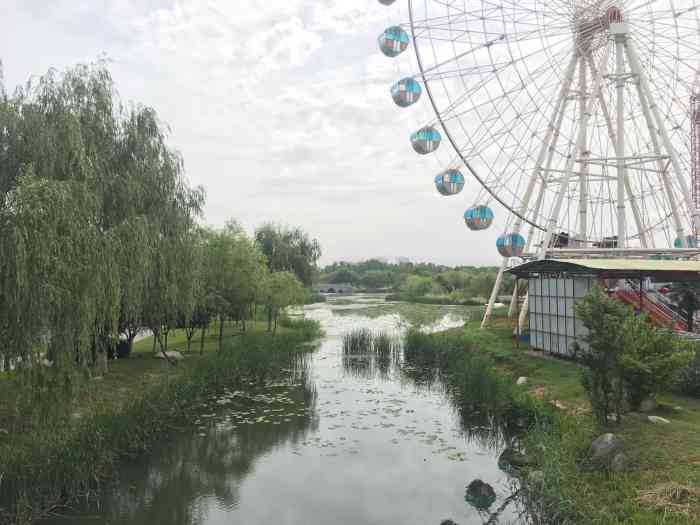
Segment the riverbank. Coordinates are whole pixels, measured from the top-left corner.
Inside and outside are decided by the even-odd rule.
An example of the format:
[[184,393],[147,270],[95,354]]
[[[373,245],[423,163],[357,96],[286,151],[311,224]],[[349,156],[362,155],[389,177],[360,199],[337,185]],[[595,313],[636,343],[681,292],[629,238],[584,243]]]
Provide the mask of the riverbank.
[[[525,439],[528,449],[535,452],[538,474],[536,484],[530,487],[534,508],[557,523],[655,524],[660,523],[687,524],[700,522],[700,400],[682,397],[668,393],[659,397],[660,407],[650,414],[670,420],[668,424],[651,423],[646,414],[629,414],[618,424],[613,423],[606,429],[596,428],[580,382],[580,367],[575,363],[552,358],[529,351],[521,344],[519,349],[513,339],[510,323],[498,319],[488,330],[480,331],[478,322],[470,322],[462,329],[456,329],[443,333],[442,337],[457,340],[470,351],[486,357],[506,383],[509,397],[526,394],[530,399],[545,402],[529,405],[535,408],[534,421]],[[589,446],[596,437],[606,432],[612,432],[620,438],[629,465],[620,473],[594,468],[587,459]],[[528,377],[526,385],[516,387],[515,394],[511,389],[519,377]],[[557,417],[552,419],[549,407],[556,407]],[[548,407],[543,415],[539,413],[543,406]]]
[[418,304],[452,306],[483,306],[485,300],[474,299],[462,300],[456,300],[448,296],[415,296],[403,293],[393,293],[386,296],[386,300],[392,302],[404,302]]
[[[214,329],[205,338],[203,356],[198,356],[199,344],[175,366],[151,354],[152,340],[147,338],[136,343],[131,358],[111,362],[108,373],[89,382],[71,407],[55,407],[57,412],[65,412],[67,417],[48,419],[46,423],[28,421],[20,432],[16,424],[10,431],[0,433],[0,523],[25,525],[45,514],[65,508],[78,501],[94,497],[121,458],[137,456],[156,446],[167,446],[166,437],[191,421],[194,411],[204,397],[227,388],[239,388],[273,379],[292,367],[297,356],[309,349],[303,344],[320,336],[318,324],[313,322],[297,322],[281,328],[276,336],[264,333],[264,324],[257,323],[243,336],[232,324],[226,327],[224,352],[216,352],[219,336]],[[175,331],[170,338],[170,349],[185,349],[185,335]]]

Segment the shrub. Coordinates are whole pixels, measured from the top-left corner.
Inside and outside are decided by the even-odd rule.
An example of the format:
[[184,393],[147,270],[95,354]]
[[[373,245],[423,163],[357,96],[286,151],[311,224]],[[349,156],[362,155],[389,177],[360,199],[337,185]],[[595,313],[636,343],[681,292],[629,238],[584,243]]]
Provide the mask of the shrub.
[[620,302],[607,296],[601,288],[595,286],[575,307],[576,313],[589,332],[584,339],[587,344],[585,349],[577,345],[575,351],[576,355],[587,367],[582,376],[582,384],[591,404],[596,419],[602,424],[607,423],[607,416],[612,413],[620,415],[624,398],[624,378],[621,356],[624,350],[622,325],[630,312],[628,308]]
[[604,425],[609,414],[621,415],[623,402],[628,401],[631,408],[636,409],[646,397],[651,397],[672,386],[681,368],[687,364],[691,357],[686,344],[674,333],[657,329],[648,322],[645,316],[635,316],[631,309],[614,299],[607,296],[603,290],[597,287],[576,305],[576,313],[589,331],[585,339],[588,348],[577,347],[576,352],[587,368],[583,375],[582,382],[597,420]]
[[621,356],[621,360],[627,400],[632,409],[637,409],[645,398],[654,396],[660,392],[672,386],[678,376],[680,370],[688,364],[692,358],[692,353],[688,351],[689,343],[682,341],[675,333],[663,330],[658,330],[649,323],[644,316],[626,318],[623,328],[624,336],[624,351]]
[[683,394],[696,397],[700,397],[700,350],[698,350],[695,355],[694,359],[684,368],[680,372],[676,389]]

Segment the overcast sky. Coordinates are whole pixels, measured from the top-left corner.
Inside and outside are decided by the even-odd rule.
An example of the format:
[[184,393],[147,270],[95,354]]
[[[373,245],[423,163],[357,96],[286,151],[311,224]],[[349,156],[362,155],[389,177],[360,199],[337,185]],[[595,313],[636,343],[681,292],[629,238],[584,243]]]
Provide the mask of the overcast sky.
[[449,264],[498,264],[495,242],[498,225],[487,232],[468,232],[461,217],[475,189],[453,198],[441,197],[434,188],[432,179],[449,157],[449,149],[438,156],[420,157],[413,152],[407,136],[433,118],[426,96],[413,108],[400,109],[391,101],[389,86],[413,67],[408,52],[396,62],[381,55],[375,40],[385,27],[407,19],[399,4],[386,8],[374,0],[0,0],[0,56],[8,89],[52,67],[60,70],[104,56],[111,60],[113,76],[122,99],[152,106],[171,129],[170,142],[183,154],[188,180],[207,189],[206,222],[218,226],[232,216],[250,230],[268,220],[301,226],[323,244],[323,262],[397,256]]

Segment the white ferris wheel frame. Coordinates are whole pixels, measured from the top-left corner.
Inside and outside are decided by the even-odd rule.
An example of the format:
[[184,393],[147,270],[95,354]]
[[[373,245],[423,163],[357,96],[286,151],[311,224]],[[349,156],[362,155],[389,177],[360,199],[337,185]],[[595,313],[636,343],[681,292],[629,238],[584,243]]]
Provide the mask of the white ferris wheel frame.
[[[595,35],[574,34],[569,61],[559,88],[544,137],[519,207],[511,207],[486,184],[462,153],[444,120],[431,90],[428,73],[442,64],[425,69],[415,28],[413,0],[408,0],[409,19],[416,58],[425,89],[438,121],[450,143],[474,178],[506,209],[516,217],[511,232],[519,234],[525,222],[529,224],[524,256],[531,258],[592,256],[635,257],[670,254],[677,256],[698,256],[698,249],[689,247],[669,171],[676,180],[683,204],[692,216],[692,233],[696,236],[700,223],[700,217],[682,170],[678,154],[674,147],[643,68],[627,23],[623,19],[609,21],[603,55],[598,66],[591,48],[579,42]],[[657,248],[653,235],[649,235],[627,172],[627,166],[632,162],[654,163],[660,175],[664,193],[671,211],[670,218],[677,239],[682,239],[682,248]],[[587,180],[591,163],[605,161],[616,167],[617,246],[613,248],[588,248],[588,207]],[[527,213],[536,188],[540,182],[534,205],[534,217],[539,217],[548,180],[543,174],[549,172],[562,130],[562,125],[570,99],[577,67],[579,71],[577,91],[580,99],[576,142],[572,145],[547,224],[543,226],[528,218]],[[626,141],[625,88],[629,82],[633,85],[651,141],[652,155],[641,157],[627,154]],[[551,247],[558,226],[564,200],[570,185],[576,183],[577,176],[579,189],[577,246],[564,249]],[[592,159],[588,144],[588,121],[596,101],[600,107],[615,158]],[[510,258],[504,256],[482,323],[483,328],[490,319]],[[628,247],[626,199],[629,203],[641,248]],[[614,81],[616,96],[614,116],[608,108],[603,87],[606,81]],[[539,229],[544,233],[544,239],[535,253],[531,253],[533,240]],[[604,71],[612,47],[615,51],[615,72]],[[527,315],[528,300],[527,294],[518,321],[522,327]],[[509,316],[513,316],[518,298],[516,289],[511,298]],[[574,173],[575,163],[581,164],[580,172]]]

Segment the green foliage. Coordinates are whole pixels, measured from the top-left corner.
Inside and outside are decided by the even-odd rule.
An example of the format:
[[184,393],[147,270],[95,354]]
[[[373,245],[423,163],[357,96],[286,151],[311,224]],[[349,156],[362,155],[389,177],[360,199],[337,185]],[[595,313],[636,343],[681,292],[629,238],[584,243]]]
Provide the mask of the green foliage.
[[657,329],[642,316],[636,317],[630,314],[625,320],[622,329],[624,333],[624,351],[621,357],[627,399],[631,408],[636,410],[645,398],[654,397],[661,392],[669,390],[676,381],[680,371],[691,361],[693,354],[689,351],[691,347],[689,343],[682,341],[675,333]]
[[691,357],[686,350],[687,346],[673,333],[656,329],[642,316],[635,316],[630,308],[607,295],[600,287],[595,287],[576,306],[576,313],[589,331],[585,339],[588,348],[578,348],[577,354],[587,367],[583,375],[583,384],[599,424],[606,424],[609,414],[621,415],[625,400],[635,410],[646,397],[652,397],[674,385],[680,369],[688,363]]
[[609,297],[601,287],[594,287],[575,307],[576,314],[588,330],[585,340],[587,348],[577,348],[577,355],[587,367],[582,377],[582,383],[592,406],[593,411],[600,424],[606,424],[608,415],[613,413],[619,416],[622,412],[624,397],[624,372],[622,358],[625,348],[625,333],[622,328],[625,321],[632,313],[628,307],[615,299]]
[[189,423],[204,398],[225,388],[245,388],[252,383],[259,383],[282,376],[288,370],[297,368],[299,357],[308,350],[301,344],[309,340],[305,333],[294,332],[274,338],[262,335],[232,339],[223,352],[209,355],[191,368],[168,374],[166,380],[145,385],[143,391],[136,393],[128,404],[117,411],[102,412],[68,425],[47,423],[35,432],[22,434],[13,440],[0,442],[0,478],[2,485],[0,496],[0,522],[29,523],[57,506],[69,504],[92,497],[119,458],[140,454],[181,426]]
[[276,331],[279,313],[282,309],[292,305],[298,305],[304,303],[305,293],[304,287],[294,273],[286,271],[272,273],[268,276],[265,288],[265,303],[274,317],[274,331]]
[[[460,267],[452,268],[431,263],[407,263],[392,264],[374,259],[357,263],[338,262],[325,267],[318,278],[319,282],[336,283],[349,283],[368,290],[387,290],[400,291],[404,299],[413,302],[426,302],[430,304],[467,304],[477,298],[485,298],[490,295],[498,272],[497,267]],[[509,275],[504,275],[502,294],[506,295],[513,292],[513,278]],[[440,302],[434,303],[426,298],[439,297]],[[482,299],[477,302],[481,305],[486,299]]]
[[433,288],[433,280],[429,277],[423,277],[416,275],[409,275],[401,286],[401,291],[411,297],[419,297],[424,296],[431,292]]
[[669,298],[677,304],[677,305],[685,314],[688,331],[692,332],[695,313],[700,309],[700,283],[693,281],[672,283],[670,289]]
[[272,224],[266,224],[256,230],[255,235],[255,243],[267,259],[268,268],[271,273],[283,271],[293,272],[306,287],[310,286],[317,272],[317,262],[321,255],[321,248],[319,243],[316,239],[312,239],[302,229]]
[[700,398],[700,351],[696,351],[694,358],[680,371],[676,388],[680,393],[691,396]]

